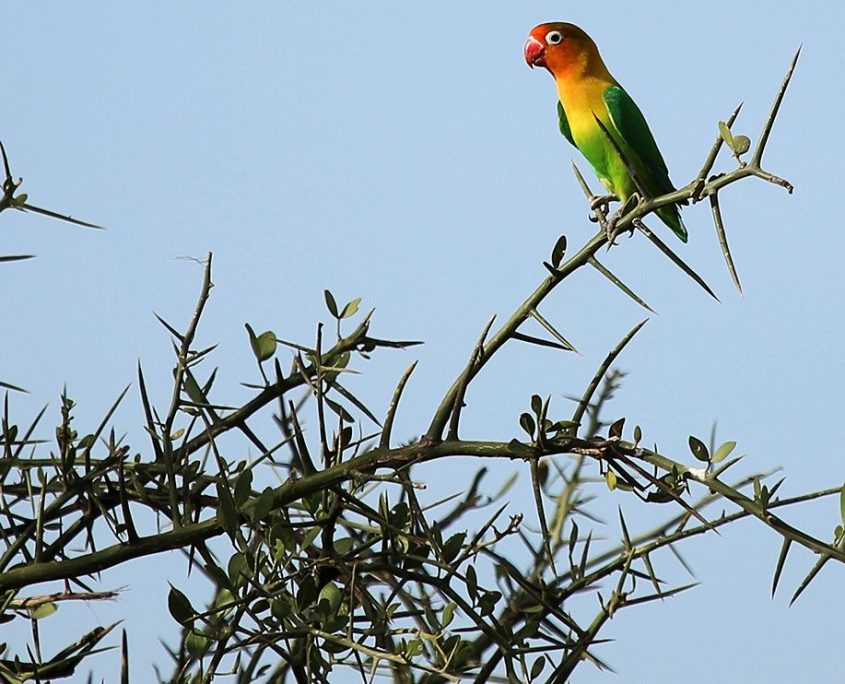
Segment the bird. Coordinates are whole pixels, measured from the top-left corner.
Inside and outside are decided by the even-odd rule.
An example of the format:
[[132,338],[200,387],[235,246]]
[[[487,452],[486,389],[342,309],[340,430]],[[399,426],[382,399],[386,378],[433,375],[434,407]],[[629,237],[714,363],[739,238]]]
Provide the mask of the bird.
[[[641,110],[608,70],[593,39],[583,30],[571,23],[552,22],[538,25],[531,30],[524,47],[524,56],[529,67],[545,67],[555,79],[559,101],[557,106],[560,131],[566,139],[584,155],[611,196],[602,198],[592,206],[604,204],[613,197],[618,198],[624,205],[635,193],[653,198],[676,190],[670,179],[667,167]],[[658,208],[655,213],[684,243],[688,240],[688,233],[681,218],[678,205],[670,204]],[[629,166],[637,178],[632,177]]]

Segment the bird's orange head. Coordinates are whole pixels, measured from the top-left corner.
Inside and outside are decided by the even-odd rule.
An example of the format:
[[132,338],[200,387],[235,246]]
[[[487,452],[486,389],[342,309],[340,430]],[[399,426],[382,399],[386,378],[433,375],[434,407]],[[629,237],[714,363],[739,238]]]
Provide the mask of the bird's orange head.
[[539,66],[548,69],[556,78],[582,75],[590,73],[598,74],[606,71],[595,43],[583,30],[573,24],[560,22],[552,22],[539,25],[532,29],[525,44],[524,51],[525,60],[530,67]]

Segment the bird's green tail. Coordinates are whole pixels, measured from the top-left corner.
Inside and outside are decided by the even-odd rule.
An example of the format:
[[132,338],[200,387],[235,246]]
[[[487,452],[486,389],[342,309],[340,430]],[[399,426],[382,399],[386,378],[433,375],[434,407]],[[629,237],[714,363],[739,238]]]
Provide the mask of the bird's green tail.
[[680,216],[680,212],[677,205],[667,205],[656,210],[657,215],[678,237],[682,242],[686,243],[688,239],[688,233]]

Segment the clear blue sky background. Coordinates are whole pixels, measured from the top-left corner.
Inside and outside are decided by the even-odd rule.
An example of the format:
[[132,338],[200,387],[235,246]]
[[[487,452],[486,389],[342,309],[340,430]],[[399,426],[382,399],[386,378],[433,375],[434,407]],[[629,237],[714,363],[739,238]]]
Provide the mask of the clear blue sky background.
[[[520,51],[529,28],[543,20],[573,20],[594,35],[611,70],[641,105],[678,184],[694,177],[716,133],[716,122],[745,100],[736,130],[755,138],[795,47],[804,43],[804,53],[769,146],[766,166],[795,182],[796,194],[750,180],[723,192],[723,207],[746,298],[737,296],[725,270],[705,204],[684,211],[691,242],[680,250],[719,292],[718,305],[641,239],[624,242],[606,261],[659,312],[620,361],[630,374],[612,409],[677,458],[692,462],[685,443],[691,431],[705,438],[716,420],[720,438],[738,440],[748,473],[783,465],[785,495],[842,483],[841,428],[843,247],[839,202],[843,169],[841,31],[845,17],[836,3],[709,2],[705,3],[531,2],[501,7],[477,1],[437,7],[423,3],[188,3],[7,5],[4,9],[1,138],[32,202],[104,224],[108,232],[87,231],[35,216],[2,214],[0,254],[35,252],[37,260],[0,267],[4,328],[0,341],[0,379],[27,387],[32,395],[12,397],[12,411],[21,423],[47,401],[54,419],[62,386],[80,403],[79,426],[93,425],[143,361],[156,400],[166,402],[171,351],[153,310],[181,327],[193,309],[202,269],[182,257],[215,252],[215,289],[200,340],[218,344],[220,398],[232,404],[250,396],[238,383],[257,380],[242,323],[302,341],[313,340],[315,321],[326,320],[322,288],[376,307],[375,334],[427,341],[421,349],[377,356],[354,387],[381,412],[400,373],[414,359],[421,359],[395,433],[405,438],[420,433],[490,314],[506,316],[545,275],[541,263],[562,231],[574,246],[593,233],[568,161],[578,156],[556,132],[554,83],[545,72],[527,70]],[[612,681],[832,681],[841,676],[842,567],[828,567],[795,606],[787,608],[788,596],[815,559],[796,551],[773,602],[768,593],[780,540],[751,523],[685,547],[703,586],[676,599],[619,614],[604,634],[618,640],[599,651],[620,673]],[[533,391],[556,398],[579,392],[605,353],[644,313],[596,274],[583,272],[562,287],[542,308],[584,354],[579,356],[517,348],[505,350],[470,392],[464,436],[510,439]],[[126,616],[137,682],[150,678],[150,663],[166,661],[156,637],[177,633],[166,611],[166,580],[191,588],[176,554],[103,575],[104,585],[129,587],[115,605],[63,609],[42,624],[47,644],[58,646],[70,632]],[[832,499],[789,518],[827,539],[838,521],[838,502]],[[600,492],[608,518],[620,502],[635,522],[661,515],[623,495]],[[478,464],[419,471],[447,492]],[[142,449],[135,389],[115,422]],[[98,655],[98,675],[113,682],[119,656]],[[515,490],[512,510],[533,510],[524,488]],[[583,666],[576,681],[599,682],[608,677]],[[501,480],[518,467],[510,464],[495,470]]]

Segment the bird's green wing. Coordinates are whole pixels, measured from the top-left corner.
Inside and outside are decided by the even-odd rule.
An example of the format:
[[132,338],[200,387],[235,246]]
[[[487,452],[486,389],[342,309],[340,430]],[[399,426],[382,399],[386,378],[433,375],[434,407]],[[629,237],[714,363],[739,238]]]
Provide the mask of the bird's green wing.
[[[613,124],[624,142],[637,156],[647,172],[648,177],[642,179],[647,186],[654,185],[654,191],[658,194],[670,192],[675,189],[670,180],[667,167],[644,117],[637,105],[621,86],[615,85],[610,87],[604,92],[603,97]],[[629,160],[637,166],[636,160]]]
[[557,106],[560,132],[572,145],[577,147],[573,138],[567,117],[562,104],[558,102]]
[[[672,192],[676,189],[670,180],[667,167],[643,115],[631,97],[618,84],[608,88],[602,95],[614,127],[621,138],[623,152],[632,153],[633,158],[629,160],[649,193],[655,196]],[[678,205],[668,205],[655,210],[658,216],[683,242],[687,242],[687,231],[680,216]]]

